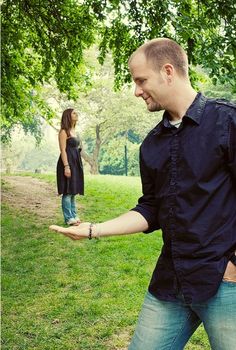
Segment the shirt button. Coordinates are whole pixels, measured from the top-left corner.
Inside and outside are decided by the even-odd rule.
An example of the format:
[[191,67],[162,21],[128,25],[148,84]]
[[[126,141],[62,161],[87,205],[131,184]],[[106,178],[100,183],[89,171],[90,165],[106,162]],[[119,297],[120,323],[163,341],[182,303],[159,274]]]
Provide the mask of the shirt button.
[[192,298],[190,297],[184,297],[184,301],[188,304],[191,304],[192,302]]

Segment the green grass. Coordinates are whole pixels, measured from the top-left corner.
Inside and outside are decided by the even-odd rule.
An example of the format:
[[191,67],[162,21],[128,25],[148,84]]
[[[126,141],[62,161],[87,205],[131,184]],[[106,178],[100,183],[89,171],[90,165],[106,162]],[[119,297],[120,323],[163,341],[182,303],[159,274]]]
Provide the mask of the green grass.
[[[147,236],[143,234],[120,236],[91,241],[87,240],[75,242],[49,231],[47,222],[43,222],[26,212],[19,212],[3,205],[2,218],[2,296],[3,304],[2,327],[2,350],[9,350],[105,350],[126,349],[132,335],[145,292],[162,245],[160,233],[156,232]],[[80,206],[80,217],[87,221],[101,221],[109,219],[132,208],[141,192],[139,179],[109,176],[86,176],[86,196],[77,198]],[[200,328],[194,335],[185,349],[192,350],[210,350],[205,332]],[[55,185],[55,176],[38,175],[36,176]],[[62,223],[61,214],[57,216],[54,223]]]

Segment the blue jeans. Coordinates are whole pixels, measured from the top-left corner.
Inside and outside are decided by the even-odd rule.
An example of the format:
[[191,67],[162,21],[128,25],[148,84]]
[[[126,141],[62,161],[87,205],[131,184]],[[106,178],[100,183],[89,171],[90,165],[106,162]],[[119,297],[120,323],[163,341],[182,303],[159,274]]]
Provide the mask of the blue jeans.
[[236,350],[236,283],[223,281],[220,286],[216,295],[204,302],[190,304],[186,304],[180,296],[177,302],[160,301],[148,292],[145,297],[142,309],[139,318],[135,333],[128,349],[131,350],[182,350],[189,339],[194,332],[202,322],[207,333],[212,350]]
[[66,195],[62,195],[62,210],[65,222],[66,223],[71,219],[76,218],[77,214],[76,215],[76,210],[75,195],[72,195],[68,194]]

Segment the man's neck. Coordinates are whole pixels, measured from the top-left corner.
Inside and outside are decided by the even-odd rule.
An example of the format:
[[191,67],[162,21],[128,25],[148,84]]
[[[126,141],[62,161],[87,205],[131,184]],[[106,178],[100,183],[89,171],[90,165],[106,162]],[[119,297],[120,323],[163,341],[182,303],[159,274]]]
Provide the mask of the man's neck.
[[167,110],[170,116],[172,121],[177,121],[182,119],[186,113],[186,112],[193,102],[196,97],[197,93],[190,85],[186,85],[186,86],[179,87],[174,95],[175,96],[177,96],[172,100],[171,105]]

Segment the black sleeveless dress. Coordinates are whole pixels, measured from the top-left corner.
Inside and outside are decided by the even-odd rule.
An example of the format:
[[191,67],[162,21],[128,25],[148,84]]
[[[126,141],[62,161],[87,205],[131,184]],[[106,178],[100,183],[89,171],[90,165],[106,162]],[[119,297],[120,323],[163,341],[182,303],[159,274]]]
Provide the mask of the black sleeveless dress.
[[84,181],[83,166],[81,157],[80,153],[82,148],[79,148],[80,140],[78,137],[69,137],[66,141],[66,150],[68,161],[71,171],[71,177],[67,178],[64,174],[64,166],[60,155],[57,164],[57,180],[58,194],[70,194],[74,195],[78,194],[83,195],[84,193]]

